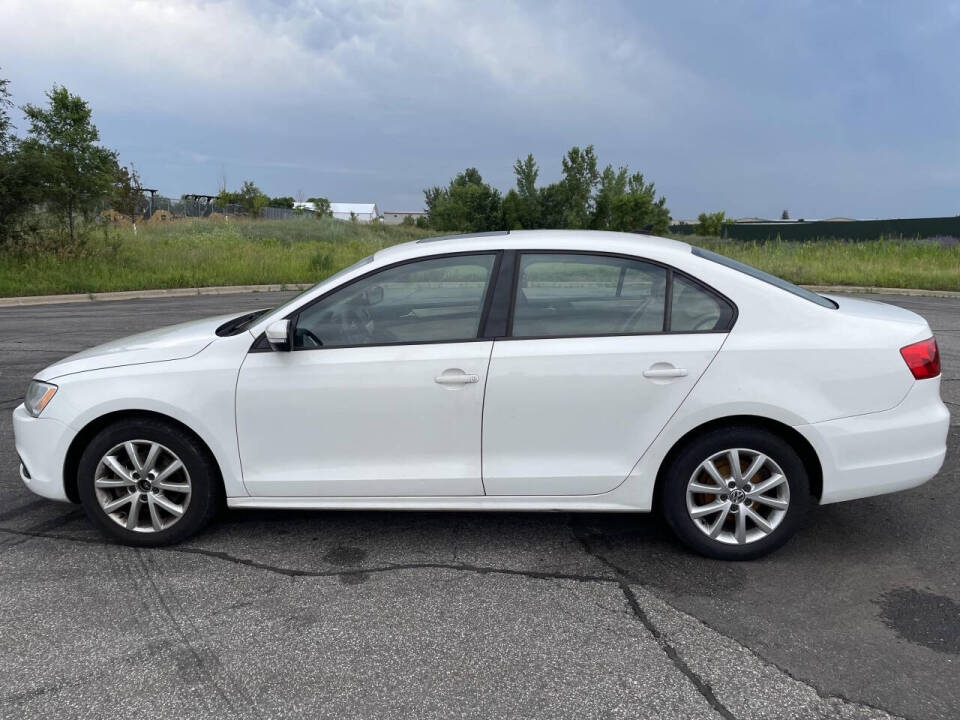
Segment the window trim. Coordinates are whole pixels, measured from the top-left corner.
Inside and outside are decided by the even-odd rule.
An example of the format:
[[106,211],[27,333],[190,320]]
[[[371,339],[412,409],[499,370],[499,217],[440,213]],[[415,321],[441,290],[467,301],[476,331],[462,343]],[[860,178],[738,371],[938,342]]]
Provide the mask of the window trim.
[[[483,256],[493,255],[494,259],[481,302],[481,313],[477,335],[472,338],[452,340],[429,340],[380,343],[364,343],[340,345],[327,345],[316,347],[294,347],[291,341],[291,352],[361,348],[470,343],[488,340],[482,334],[491,302],[491,288],[497,278],[503,251],[498,249],[492,249],[424,255],[406,259],[380,267],[363,274],[333,288],[303,305],[291,311],[284,317],[290,321],[291,331],[295,331],[301,313],[333,294],[347,288],[356,283],[391,269],[423,261],[456,257]],[[273,352],[265,343],[265,335],[261,335],[254,343],[249,352]]]
[[[549,340],[558,339],[668,335],[728,334],[735,324],[739,314],[738,306],[727,296],[693,276],[666,263],[639,256],[611,252],[584,250],[560,250],[538,249],[527,250],[517,249],[507,327],[507,336],[495,338],[501,340]],[[664,322],[662,331],[538,336],[513,336],[514,312],[519,284],[519,275],[523,255],[539,255],[581,255],[605,257],[645,263],[663,268],[666,272],[664,315]],[[718,327],[709,330],[689,331],[675,331],[671,330],[673,277],[674,273],[698,287],[719,301],[721,307],[726,306],[728,316],[725,323],[718,322]],[[722,310],[720,320],[724,320],[724,314]]]

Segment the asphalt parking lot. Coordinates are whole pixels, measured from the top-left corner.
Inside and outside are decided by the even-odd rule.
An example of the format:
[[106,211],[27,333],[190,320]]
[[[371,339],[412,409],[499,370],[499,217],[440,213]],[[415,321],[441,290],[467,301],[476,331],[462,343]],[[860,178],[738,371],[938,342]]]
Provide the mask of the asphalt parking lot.
[[960,317],[960,299],[870,296],[910,308],[928,318],[940,342],[944,371],[943,394],[953,414],[947,461],[937,479],[905,493],[817,508],[799,536],[771,558],[740,564],[704,560],[681,549],[656,517],[621,515],[233,511],[182,547],[141,551],[110,544],[89,525],[78,507],[37,499],[19,481],[10,417],[32,375],[58,358],[112,338],[196,317],[277,304],[289,294],[273,293],[6,308],[0,313],[0,717],[333,717],[818,718],[956,718],[960,712]]

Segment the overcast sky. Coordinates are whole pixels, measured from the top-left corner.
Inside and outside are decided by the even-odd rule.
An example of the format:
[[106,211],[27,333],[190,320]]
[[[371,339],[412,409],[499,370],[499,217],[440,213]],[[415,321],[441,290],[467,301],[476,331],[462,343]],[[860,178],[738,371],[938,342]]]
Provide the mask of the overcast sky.
[[655,182],[676,219],[723,208],[730,216],[778,216],[786,207],[793,217],[904,217],[960,214],[960,2],[717,1],[615,2],[312,0],[164,0],[131,2],[100,0],[0,0],[0,76],[8,77],[17,103],[43,101],[43,91],[58,82],[90,101],[104,143],[140,169],[144,183],[168,195],[216,192],[222,173],[231,188],[251,178],[269,195],[324,195],[335,201],[377,201],[382,211],[421,209],[424,189],[472,165],[503,192],[513,185],[511,164],[532,151],[547,182],[558,178],[561,156],[570,145],[594,144],[601,163],[626,164]]

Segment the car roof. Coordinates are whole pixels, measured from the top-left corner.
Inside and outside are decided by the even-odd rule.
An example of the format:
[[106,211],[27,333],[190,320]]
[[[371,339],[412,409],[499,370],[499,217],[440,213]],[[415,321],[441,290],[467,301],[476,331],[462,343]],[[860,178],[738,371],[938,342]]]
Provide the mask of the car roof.
[[672,239],[640,234],[585,230],[519,230],[432,237],[388,247],[375,253],[376,263],[395,262],[413,258],[441,254],[502,249],[509,250],[568,250],[616,253],[664,258],[677,254],[689,255],[691,248],[689,244]]

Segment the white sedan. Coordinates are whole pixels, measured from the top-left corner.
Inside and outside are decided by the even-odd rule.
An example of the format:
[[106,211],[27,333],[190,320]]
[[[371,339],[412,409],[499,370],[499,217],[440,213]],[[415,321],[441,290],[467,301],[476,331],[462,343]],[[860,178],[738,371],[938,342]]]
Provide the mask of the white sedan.
[[674,240],[603,232],[527,231],[433,238],[380,250],[274,310],[191,322],[114,341],[66,358],[38,373],[13,418],[22,479],[33,492],[51,499],[81,503],[94,524],[125,544],[153,546],[181,541],[201,529],[223,503],[233,508],[568,511],[662,511],[679,538],[699,553],[728,560],[758,557],[779,547],[800,527],[808,507],[912,488],[935,476],[944,461],[949,414],[941,400],[938,346],[925,319],[897,307],[844,297],[821,296],[716,254]]

